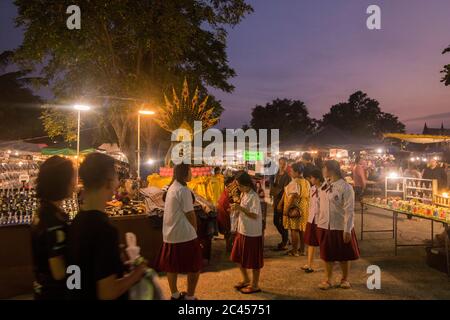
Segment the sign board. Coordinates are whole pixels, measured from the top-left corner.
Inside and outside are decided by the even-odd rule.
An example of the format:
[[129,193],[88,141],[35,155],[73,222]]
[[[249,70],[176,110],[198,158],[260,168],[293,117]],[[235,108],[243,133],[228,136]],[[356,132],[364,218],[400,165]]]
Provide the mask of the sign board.
[[263,152],[253,151],[244,151],[243,155],[244,159],[244,161],[263,161],[264,159],[264,154]]

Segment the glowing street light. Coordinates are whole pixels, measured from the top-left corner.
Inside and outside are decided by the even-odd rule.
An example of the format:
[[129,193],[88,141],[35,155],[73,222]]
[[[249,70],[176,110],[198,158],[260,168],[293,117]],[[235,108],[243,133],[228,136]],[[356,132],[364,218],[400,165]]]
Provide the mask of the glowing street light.
[[91,107],[86,105],[76,104],[75,106],[74,104],[74,109],[80,111],[88,111],[92,108]]
[[85,105],[77,104],[72,107],[77,111],[77,145],[76,164],[76,180],[78,185],[78,175],[79,166],[80,146],[80,137],[81,117],[81,112],[89,111],[92,107]]
[[154,111],[146,110],[139,110],[139,114],[142,115],[155,115],[155,112]]

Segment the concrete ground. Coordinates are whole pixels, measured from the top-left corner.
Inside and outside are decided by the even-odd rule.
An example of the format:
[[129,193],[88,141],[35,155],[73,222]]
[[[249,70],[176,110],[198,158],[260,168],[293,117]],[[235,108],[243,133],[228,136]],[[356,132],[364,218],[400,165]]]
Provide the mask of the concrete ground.
[[[263,292],[252,295],[244,295],[233,289],[233,285],[241,280],[239,271],[233,263],[229,262],[229,255],[225,253],[225,245],[224,240],[220,239],[213,240],[213,249],[212,260],[209,267],[201,274],[197,292],[198,299],[217,299],[221,300],[236,299],[383,299],[450,299],[450,282],[446,275],[427,266],[425,262],[426,256],[424,247],[407,247],[399,248],[398,256],[394,256],[394,241],[391,233],[365,233],[363,242],[359,240],[360,234],[360,213],[357,209],[355,225],[361,251],[361,258],[352,264],[350,280],[353,288],[348,290],[340,289],[334,289],[327,291],[322,291],[316,287],[324,278],[323,266],[320,260],[315,260],[319,269],[316,273],[306,274],[300,269],[306,262],[306,257],[290,257],[270,250],[281,240],[271,221],[272,214],[268,214],[268,221],[265,239],[265,265],[262,270],[260,286]],[[398,222],[399,238],[399,243],[421,243],[425,240],[430,238],[430,222],[416,218],[408,221],[404,215]],[[386,211],[371,208],[364,216],[365,230],[384,229],[392,228],[392,214]],[[378,265],[381,270],[381,290],[369,290],[366,283],[368,278],[367,269],[371,265]],[[181,275],[179,290],[185,290],[185,277]],[[169,291],[166,278],[162,277],[162,283],[168,295]],[[443,230],[442,226],[435,224],[435,233],[439,233]],[[339,274],[339,269],[336,265],[336,278]]]
[[[252,299],[256,300],[285,299],[397,299],[450,299],[450,282],[447,275],[428,267],[425,262],[426,257],[424,247],[411,247],[399,248],[398,256],[394,256],[394,241],[391,233],[365,233],[363,242],[359,240],[360,234],[360,213],[357,209],[355,224],[361,252],[361,258],[353,263],[350,278],[353,288],[348,290],[334,289],[327,291],[322,291],[316,287],[324,277],[323,267],[320,260],[316,259],[317,272],[310,274],[306,274],[300,269],[306,262],[306,257],[290,257],[270,250],[281,240],[271,221],[273,215],[268,213],[268,221],[265,238],[265,265],[262,270],[260,286],[264,292],[252,295],[244,295],[233,289],[233,285],[241,280],[239,271],[235,265],[229,261],[229,254],[225,253],[225,244],[223,239],[213,240],[212,259],[210,264],[200,276],[197,293],[198,299],[237,300]],[[399,243],[420,243],[430,238],[430,222],[419,219],[408,220],[403,215],[398,223],[399,233]],[[371,208],[364,216],[365,230],[388,229],[392,227],[392,214],[386,211]],[[381,270],[381,290],[369,290],[366,285],[368,277],[367,268],[371,265],[378,265]],[[179,284],[179,290],[185,290],[186,276],[180,276]],[[165,292],[169,296],[169,291],[166,277],[162,277],[161,281]],[[443,228],[435,223],[435,233],[441,233]],[[13,299],[31,299],[32,295],[24,295]],[[336,268],[336,278],[339,274],[340,269]]]

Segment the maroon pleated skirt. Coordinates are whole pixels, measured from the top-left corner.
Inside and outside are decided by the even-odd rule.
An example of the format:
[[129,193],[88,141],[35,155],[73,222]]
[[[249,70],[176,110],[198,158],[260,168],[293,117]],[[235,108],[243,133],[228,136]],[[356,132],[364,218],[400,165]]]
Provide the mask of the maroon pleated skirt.
[[340,261],[338,262],[357,260],[360,255],[359,247],[357,241],[356,235],[354,229],[352,229],[351,234],[351,241],[348,243],[344,243],[342,230],[329,230],[318,228],[319,232],[320,254],[321,259],[328,262],[331,262]]
[[319,245],[319,238],[317,225],[316,225],[313,220],[313,223],[307,223],[304,235],[304,242],[309,246],[318,247]]
[[237,233],[235,237],[231,254],[231,261],[240,264],[242,268],[251,269],[259,269],[263,268],[264,264],[263,257],[263,236],[255,237],[250,237]]
[[182,243],[163,243],[163,245],[158,256],[155,269],[160,272],[179,273],[183,274],[188,273],[195,273],[200,272],[203,266],[202,256],[202,252],[199,240],[195,239],[191,241]]

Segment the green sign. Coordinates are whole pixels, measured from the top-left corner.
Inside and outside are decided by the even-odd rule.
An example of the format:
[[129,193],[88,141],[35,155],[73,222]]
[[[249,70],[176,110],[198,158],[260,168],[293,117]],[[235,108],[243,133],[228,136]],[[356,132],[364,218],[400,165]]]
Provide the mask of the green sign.
[[251,151],[244,151],[244,155],[243,157],[245,161],[262,161],[264,160],[264,156],[263,152]]

